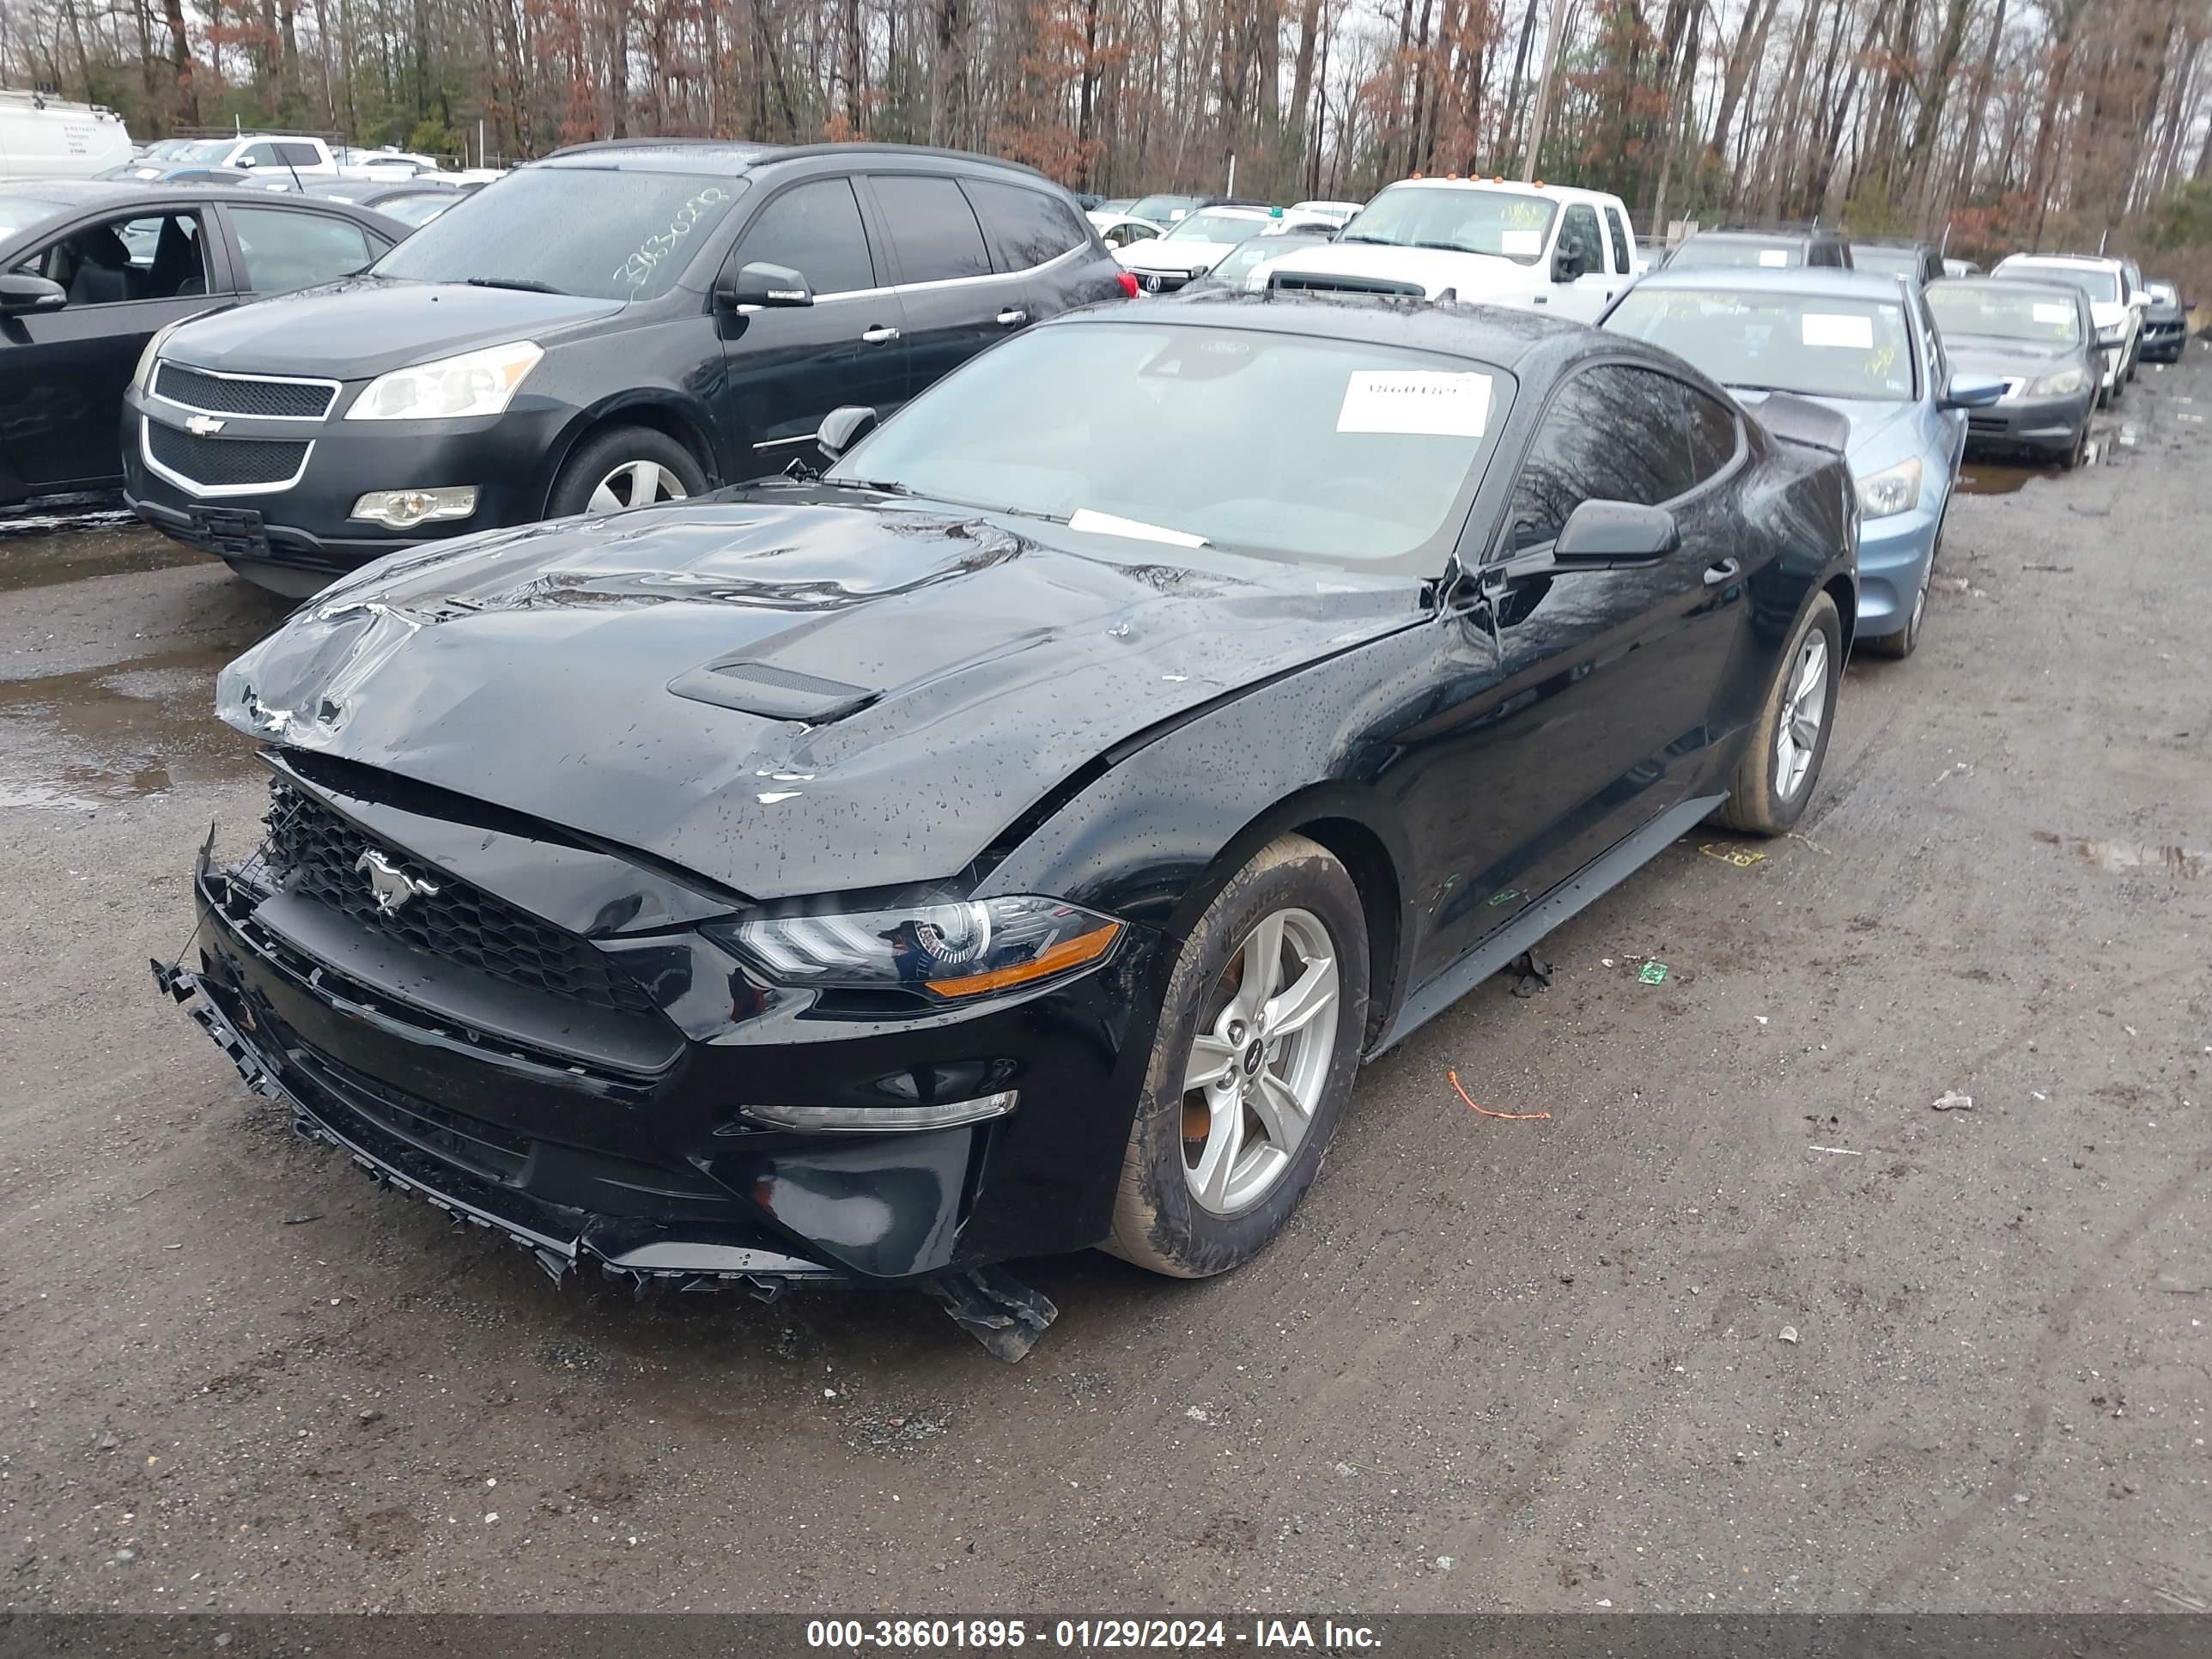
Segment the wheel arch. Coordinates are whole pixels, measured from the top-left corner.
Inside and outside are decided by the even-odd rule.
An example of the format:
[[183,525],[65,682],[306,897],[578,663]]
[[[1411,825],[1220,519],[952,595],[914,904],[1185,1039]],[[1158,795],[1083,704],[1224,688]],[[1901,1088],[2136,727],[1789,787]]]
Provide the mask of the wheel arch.
[[1841,655],[1848,661],[1856,631],[1856,586],[1848,575],[1839,571],[1829,579],[1821,590],[1832,598],[1838,611],[1842,630]]
[[569,459],[580,446],[609,429],[624,426],[642,426],[659,432],[684,447],[700,466],[710,489],[725,483],[725,471],[703,410],[688,409],[675,398],[647,390],[627,392],[605,400],[580,413],[562,432],[549,453],[538,482],[538,498],[540,514],[549,512],[552,494]]

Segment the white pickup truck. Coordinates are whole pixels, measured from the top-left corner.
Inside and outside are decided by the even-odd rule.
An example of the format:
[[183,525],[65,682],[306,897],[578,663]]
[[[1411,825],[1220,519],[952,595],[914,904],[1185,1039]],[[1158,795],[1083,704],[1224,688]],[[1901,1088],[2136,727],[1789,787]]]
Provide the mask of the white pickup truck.
[[1368,203],[1331,244],[1303,250],[1255,270],[1247,280],[1249,287],[1319,288],[1438,296],[1449,290],[1462,301],[1508,305],[1591,323],[1644,272],[1625,204],[1615,196],[1571,187],[1477,179],[1416,178],[1388,187]]

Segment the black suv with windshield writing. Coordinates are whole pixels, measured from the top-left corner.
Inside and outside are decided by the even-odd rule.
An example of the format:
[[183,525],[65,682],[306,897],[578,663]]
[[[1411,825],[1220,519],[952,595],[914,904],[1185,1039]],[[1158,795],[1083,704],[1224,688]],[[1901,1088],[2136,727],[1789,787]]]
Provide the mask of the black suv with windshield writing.
[[1035,320],[1127,292],[1119,267],[1066,191],[1030,169],[975,155],[887,146],[765,147],[697,140],[581,145],[516,171],[443,214],[361,276],[170,331],[153,340],[125,404],[123,435],[131,504],[143,519],[278,591],[304,595],[369,558],[435,538],[670,500],[776,471],[811,454],[823,416],[841,404],[892,409],[981,349]]

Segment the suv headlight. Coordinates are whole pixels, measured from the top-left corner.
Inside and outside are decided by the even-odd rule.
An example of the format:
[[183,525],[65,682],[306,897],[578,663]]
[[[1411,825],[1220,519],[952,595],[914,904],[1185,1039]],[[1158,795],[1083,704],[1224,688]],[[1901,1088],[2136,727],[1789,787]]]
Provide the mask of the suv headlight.
[[918,991],[953,1001],[1024,988],[1097,963],[1105,956],[1123,930],[1121,922],[1059,900],[1024,896],[872,911],[787,916],[708,925],[702,931],[736,951],[775,983],[802,988]]
[[1911,510],[1917,505],[1920,492],[1922,463],[1916,457],[1860,480],[1857,486],[1863,519],[1869,520],[1887,517]]
[[345,418],[351,420],[431,419],[501,415],[517,390],[544,354],[534,342],[522,341],[488,348],[392,372],[376,379],[356,398]]
[[2077,392],[2087,386],[2089,377],[2085,370],[2077,366],[2058,371],[2034,380],[2027,388],[2030,396],[2059,396]]

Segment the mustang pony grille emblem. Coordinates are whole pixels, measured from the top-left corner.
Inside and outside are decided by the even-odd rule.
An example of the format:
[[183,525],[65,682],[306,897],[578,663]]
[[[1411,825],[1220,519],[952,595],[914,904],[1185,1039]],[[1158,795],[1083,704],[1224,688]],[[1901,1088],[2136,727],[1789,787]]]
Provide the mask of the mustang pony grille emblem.
[[204,415],[195,414],[188,417],[185,423],[187,429],[197,435],[210,435],[222,430],[226,424],[224,420]]
[[437,884],[413,876],[390,860],[382,852],[373,849],[362,852],[355,864],[356,872],[367,872],[379,915],[391,915],[416,898],[433,896],[441,890]]

